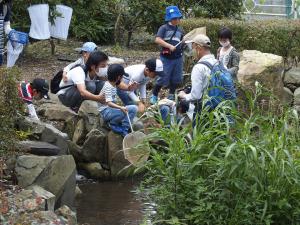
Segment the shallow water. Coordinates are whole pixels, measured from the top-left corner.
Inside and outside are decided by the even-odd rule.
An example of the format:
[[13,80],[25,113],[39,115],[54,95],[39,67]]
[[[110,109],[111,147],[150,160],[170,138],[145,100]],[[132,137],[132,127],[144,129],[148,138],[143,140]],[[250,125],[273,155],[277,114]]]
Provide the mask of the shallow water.
[[76,202],[78,224],[103,225],[138,225],[142,223],[146,211],[144,207],[149,208],[147,204],[143,204],[138,198],[134,191],[137,187],[139,183],[137,181],[129,180],[121,181],[97,183],[90,183],[79,185],[79,186],[83,193],[78,198]]

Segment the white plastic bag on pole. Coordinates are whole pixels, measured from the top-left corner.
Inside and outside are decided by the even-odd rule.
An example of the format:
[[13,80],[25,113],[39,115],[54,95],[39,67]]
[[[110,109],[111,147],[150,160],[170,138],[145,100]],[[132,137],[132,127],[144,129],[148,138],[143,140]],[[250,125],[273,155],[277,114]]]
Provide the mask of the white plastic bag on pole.
[[61,16],[56,17],[52,26],[50,23],[50,33],[51,37],[64,40],[67,40],[69,28],[71,21],[73,9],[67,6],[61,5],[56,5],[56,10]]
[[8,41],[7,44],[7,67],[9,68],[14,66],[20,54],[23,50],[23,44],[17,43],[18,42],[11,43],[11,41]]
[[30,16],[31,21],[31,25],[30,29],[29,36],[35,39],[42,40],[49,39],[50,37],[49,23],[48,19],[49,15],[49,5],[47,4],[36,4],[38,5],[33,5],[27,8]]

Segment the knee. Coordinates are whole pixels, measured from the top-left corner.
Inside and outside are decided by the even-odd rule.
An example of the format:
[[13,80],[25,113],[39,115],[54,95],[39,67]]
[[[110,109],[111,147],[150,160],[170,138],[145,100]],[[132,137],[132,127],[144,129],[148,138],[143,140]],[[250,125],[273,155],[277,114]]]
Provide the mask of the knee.
[[164,105],[160,106],[161,115],[162,114],[169,114],[170,110],[170,108],[168,106]]
[[138,107],[135,105],[130,105],[126,106],[126,107],[128,111],[128,113],[132,114],[136,114],[138,110]]

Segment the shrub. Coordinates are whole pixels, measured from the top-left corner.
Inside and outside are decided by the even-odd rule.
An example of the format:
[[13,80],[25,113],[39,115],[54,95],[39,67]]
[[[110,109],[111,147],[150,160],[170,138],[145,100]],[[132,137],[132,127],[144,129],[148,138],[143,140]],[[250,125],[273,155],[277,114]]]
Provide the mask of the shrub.
[[222,20],[216,19],[188,19],[182,21],[182,26],[186,32],[188,32],[195,28],[205,26],[207,27],[207,35],[211,38],[214,54],[219,46],[217,35],[220,28],[224,26],[229,27],[233,32],[233,45],[240,51],[247,49],[250,50],[258,50],[267,53],[271,53],[282,56],[286,59],[291,58],[295,59],[300,56],[300,21],[285,20],[267,21],[264,20],[260,21],[254,21],[248,22],[236,20],[230,20],[226,19]]
[[[258,107],[257,100],[264,91],[258,86],[254,97],[248,98],[250,111],[246,114],[239,112],[238,114],[229,104],[225,102],[212,112],[203,111],[198,121],[197,128],[193,130],[193,139],[189,138],[190,128],[180,129],[177,125],[170,129],[160,129],[155,132],[153,138],[157,138],[165,143],[166,147],[160,146],[160,150],[152,148],[151,157],[146,166],[148,170],[147,179],[143,184],[147,191],[150,201],[155,203],[157,212],[156,219],[162,224],[225,224],[243,225],[248,224],[275,224],[279,225],[290,224],[299,224],[300,214],[300,204],[298,200],[300,196],[299,119],[296,111],[292,109],[282,109],[281,113],[276,113]],[[232,114],[235,121],[234,126],[228,122],[228,111]]]

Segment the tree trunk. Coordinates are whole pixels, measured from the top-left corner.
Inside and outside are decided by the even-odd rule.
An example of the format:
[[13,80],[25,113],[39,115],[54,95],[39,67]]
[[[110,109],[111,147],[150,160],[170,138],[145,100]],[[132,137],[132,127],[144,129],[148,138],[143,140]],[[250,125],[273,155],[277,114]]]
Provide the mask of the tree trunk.
[[54,55],[55,53],[55,44],[54,39],[50,38],[49,40],[51,47],[51,55]]
[[133,32],[132,30],[130,31],[128,31],[127,41],[126,46],[127,47],[131,46],[130,45],[131,40]]

